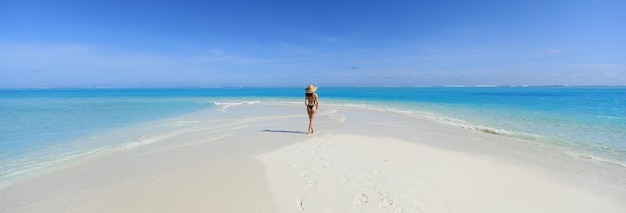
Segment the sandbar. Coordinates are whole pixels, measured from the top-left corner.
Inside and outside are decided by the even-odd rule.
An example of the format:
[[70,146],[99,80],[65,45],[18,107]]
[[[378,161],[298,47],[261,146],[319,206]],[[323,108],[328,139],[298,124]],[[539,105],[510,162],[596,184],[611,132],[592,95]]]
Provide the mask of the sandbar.
[[574,158],[521,139],[451,126],[436,121],[396,112],[330,104],[321,107],[316,120],[316,132],[311,135],[305,133],[308,123],[304,107],[301,103],[260,102],[234,105],[219,109],[210,109],[162,121],[163,125],[176,126],[176,131],[149,143],[95,155],[48,171],[0,189],[0,212],[626,212],[626,184],[619,179],[626,173],[626,169]]

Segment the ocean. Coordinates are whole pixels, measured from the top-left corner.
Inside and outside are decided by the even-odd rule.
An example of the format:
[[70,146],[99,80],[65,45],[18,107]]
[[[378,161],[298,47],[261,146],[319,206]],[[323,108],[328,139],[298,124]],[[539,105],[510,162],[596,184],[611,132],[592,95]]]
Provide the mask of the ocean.
[[[203,110],[219,110],[235,104],[282,103],[304,102],[303,88],[85,88],[81,89],[0,89],[0,187],[20,179],[80,158],[118,150],[138,144],[147,143],[159,139],[150,137],[156,132],[171,131],[176,125],[169,126],[159,124],[170,118]],[[330,104],[390,111],[430,119],[462,128],[524,139],[547,149],[557,149],[567,154],[595,161],[626,167],[626,87],[595,86],[579,87],[556,86],[552,87],[347,87],[328,88],[319,87],[320,104]]]

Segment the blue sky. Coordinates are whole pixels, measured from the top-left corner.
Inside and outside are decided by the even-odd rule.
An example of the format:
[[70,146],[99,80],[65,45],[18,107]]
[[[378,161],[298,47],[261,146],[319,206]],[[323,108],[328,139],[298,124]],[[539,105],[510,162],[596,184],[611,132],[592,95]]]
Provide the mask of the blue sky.
[[290,0],[286,1],[146,1],[142,0],[66,1],[1,0],[0,5],[0,87],[137,87],[222,86],[301,86],[310,83],[325,86],[418,86],[441,85],[626,85],[626,1],[590,0],[586,1],[351,1]]

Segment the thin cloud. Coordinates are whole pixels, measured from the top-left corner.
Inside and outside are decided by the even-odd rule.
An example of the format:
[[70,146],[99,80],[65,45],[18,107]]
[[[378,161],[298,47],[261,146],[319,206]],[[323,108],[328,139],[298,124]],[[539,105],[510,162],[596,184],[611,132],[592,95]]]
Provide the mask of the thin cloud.
[[546,51],[548,52],[546,53],[558,55],[559,54],[564,54],[565,52],[564,50],[558,49],[550,49]]

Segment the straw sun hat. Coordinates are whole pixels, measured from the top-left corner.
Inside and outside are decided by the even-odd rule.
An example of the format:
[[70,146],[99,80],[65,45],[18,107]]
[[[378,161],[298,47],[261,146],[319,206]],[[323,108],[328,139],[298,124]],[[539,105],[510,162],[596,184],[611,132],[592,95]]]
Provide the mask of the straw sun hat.
[[316,87],[311,84],[309,84],[307,88],[305,90],[306,93],[315,93],[318,87]]

